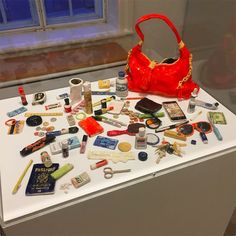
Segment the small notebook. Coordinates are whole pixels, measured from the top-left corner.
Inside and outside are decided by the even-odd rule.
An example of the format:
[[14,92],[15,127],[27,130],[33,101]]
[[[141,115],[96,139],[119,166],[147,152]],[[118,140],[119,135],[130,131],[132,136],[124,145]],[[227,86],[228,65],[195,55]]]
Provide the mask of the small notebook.
[[89,137],[92,137],[101,133],[104,131],[103,127],[92,117],[88,117],[84,119],[79,122],[79,126],[84,130]]
[[31,173],[26,189],[25,193],[27,196],[34,195],[50,194],[54,193],[55,186],[55,182],[57,182],[49,175],[59,168],[59,164],[57,163],[53,163],[52,166],[48,167],[48,168],[43,165],[45,164],[34,164]]

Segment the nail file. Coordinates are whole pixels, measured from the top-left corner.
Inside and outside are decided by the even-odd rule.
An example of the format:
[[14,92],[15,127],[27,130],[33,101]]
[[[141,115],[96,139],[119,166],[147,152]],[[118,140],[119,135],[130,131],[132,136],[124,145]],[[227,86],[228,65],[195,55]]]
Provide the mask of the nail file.
[[35,112],[33,113],[27,112],[23,115],[26,117],[29,117],[34,115],[41,116],[63,116],[63,112],[48,112],[50,113],[42,112],[43,113],[39,112]]

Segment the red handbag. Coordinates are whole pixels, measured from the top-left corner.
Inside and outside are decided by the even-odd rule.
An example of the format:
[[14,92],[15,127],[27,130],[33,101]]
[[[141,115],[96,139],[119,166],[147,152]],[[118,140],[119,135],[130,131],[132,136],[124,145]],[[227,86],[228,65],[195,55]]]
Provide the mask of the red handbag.
[[[180,36],[175,27],[168,18],[162,15],[156,14],[148,14],[139,18],[136,23],[135,28],[136,31],[141,40],[136,46],[129,51],[128,56],[126,68],[127,77],[128,81],[128,87],[130,91],[141,92],[155,94],[167,97],[176,97],[180,99],[186,99],[190,97],[192,91],[197,87],[199,91],[199,86],[192,81],[192,56],[187,48],[181,39]],[[179,46],[179,54],[180,54],[178,59],[169,58],[159,63],[155,61],[149,59],[142,51],[142,45],[144,41],[144,35],[140,29],[139,24],[145,21],[154,18],[162,20],[171,28],[175,35]]]

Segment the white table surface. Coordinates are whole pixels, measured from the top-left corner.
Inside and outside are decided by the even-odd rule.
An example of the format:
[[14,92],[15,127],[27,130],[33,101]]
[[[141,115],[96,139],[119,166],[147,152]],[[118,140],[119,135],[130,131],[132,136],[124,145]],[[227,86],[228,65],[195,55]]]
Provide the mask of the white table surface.
[[[93,143],[96,137],[89,138],[85,154],[80,154],[78,149],[71,150],[69,158],[63,158],[61,154],[51,155],[49,145],[23,158],[19,152],[23,148],[39,139],[39,137],[34,136],[35,128],[25,125],[22,133],[15,135],[7,135],[8,128],[4,122],[9,119],[6,113],[22,106],[20,96],[0,101],[1,115],[0,120],[1,127],[0,131],[1,143],[0,171],[1,175],[2,220],[4,223],[11,222],[16,223],[25,218],[45,214],[48,212],[95,197],[99,195],[143,181],[167,173],[219,156],[228,152],[235,151],[236,147],[235,122],[236,116],[224,106],[220,104],[217,111],[224,112],[227,121],[227,125],[217,125],[223,137],[223,141],[218,141],[214,133],[207,134],[208,140],[208,144],[203,144],[199,136],[199,132],[195,131],[193,136],[187,139],[187,146],[182,149],[187,153],[180,157],[167,154],[158,165],[156,162],[155,148],[150,146],[145,150],[149,156],[148,160],[144,162],[138,160],[137,155],[140,150],[134,149],[134,145],[135,137],[126,135],[112,137],[122,141],[129,141],[132,145],[132,150],[137,158],[126,163],[120,163],[115,164],[110,161],[108,166],[114,169],[131,169],[131,173],[117,174],[112,178],[108,180],[103,177],[103,167],[95,170],[90,170],[90,164],[97,162],[96,160],[87,160],[87,154],[88,150],[110,150],[93,146]],[[66,163],[72,163],[75,168],[56,182],[55,193],[51,195],[31,196],[25,196],[25,191],[32,168],[32,165],[23,180],[20,188],[16,194],[12,195],[12,190],[17,181],[30,159],[33,159],[33,164],[41,163],[40,154],[42,150],[48,151],[54,163],[60,163],[61,166]],[[28,105],[26,106],[29,112],[45,112],[44,105],[51,104],[57,102],[56,96],[69,91],[69,87],[61,89],[46,91],[47,98],[46,104],[42,105],[31,106],[32,95],[27,95]],[[60,190],[60,186],[65,183],[69,183],[71,178],[85,171],[91,176],[91,182],[83,187],[75,189],[72,185],[67,194]],[[57,118],[57,122],[50,122],[50,124],[55,126],[57,131],[68,126],[66,119],[66,112],[64,115]],[[216,102],[216,100],[201,89],[197,99],[209,102]],[[207,120],[206,114],[209,110],[200,107],[196,107],[196,112],[202,110],[203,112],[194,122]],[[159,103],[176,99],[151,95],[147,95],[147,97],[154,100]],[[178,102],[188,118],[194,116],[187,113],[188,100]],[[116,127],[102,123],[105,131],[101,136],[106,136],[106,131],[116,129]],[[161,118],[163,126],[168,125],[172,123],[166,113],[165,117]],[[121,114],[119,120],[129,122],[129,117]],[[93,95],[93,103],[107,96],[97,96]],[[60,136],[55,139],[62,140],[75,134],[69,134]],[[63,107],[49,110],[49,112],[63,112]],[[77,134],[81,142],[84,131],[81,128]],[[25,120],[24,113],[12,118]],[[97,84],[95,81],[92,85],[93,90],[97,90]],[[130,109],[136,104],[137,100],[132,100]],[[50,117],[44,116],[42,121],[50,121]],[[197,146],[190,143],[192,139],[197,140]],[[139,95],[129,91],[129,96],[136,96]],[[160,140],[163,138],[163,133],[158,133]],[[165,138],[171,142],[177,141],[175,139]],[[148,133],[155,131],[147,128]],[[60,100],[63,105],[64,100]]]

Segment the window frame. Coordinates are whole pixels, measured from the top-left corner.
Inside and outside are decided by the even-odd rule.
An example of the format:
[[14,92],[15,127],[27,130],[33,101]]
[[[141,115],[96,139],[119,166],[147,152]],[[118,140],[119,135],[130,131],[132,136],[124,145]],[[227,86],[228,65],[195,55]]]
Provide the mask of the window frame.
[[[37,5],[35,1],[33,0],[29,0],[29,6],[31,15],[32,19],[31,17],[32,22],[30,24],[29,20],[18,20],[13,22],[9,22],[5,25],[2,25],[3,30],[0,31],[1,32],[5,32],[9,30],[12,31],[23,31],[26,29],[31,28],[29,29],[36,28],[36,30],[39,26],[39,17],[37,13]],[[0,11],[2,16],[3,22],[4,23],[6,23],[7,22],[7,18],[5,8],[4,10],[3,0],[0,0]],[[24,25],[26,26],[21,26]],[[15,27],[18,26],[20,27]],[[5,31],[4,29],[5,27]]]
[[[38,26],[30,26],[18,28],[10,28],[9,26],[10,22],[5,28],[7,29],[0,31],[0,35],[3,33],[28,32],[33,31],[44,31],[53,29],[58,28],[71,27],[85,25],[85,24],[98,23],[105,22],[106,20],[106,12],[107,0],[102,0],[102,5],[103,9],[99,9],[102,10],[102,18],[98,19],[86,19],[88,15],[88,14],[83,16],[77,17],[76,16],[74,21],[68,22],[58,23],[58,20],[54,19],[54,23],[50,24],[47,24],[46,19],[46,13],[44,5],[44,0],[29,0],[30,4],[30,8],[32,17],[32,20],[35,20],[34,17],[37,17]],[[2,0],[0,0],[0,12],[6,12],[3,8]],[[98,0],[95,0],[95,10],[97,9],[96,6],[98,7]],[[35,9],[35,15],[32,11],[33,4]],[[6,20],[6,16],[2,15],[3,21]],[[79,19],[83,19],[84,17],[84,20],[78,21],[75,20]],[[19,25],[25,21],[20,21]],[[68,0],[69,3],[72,0]],[[60,17],[61,19],[65,17]],[[16,24],[15,21],[14,24]]]

